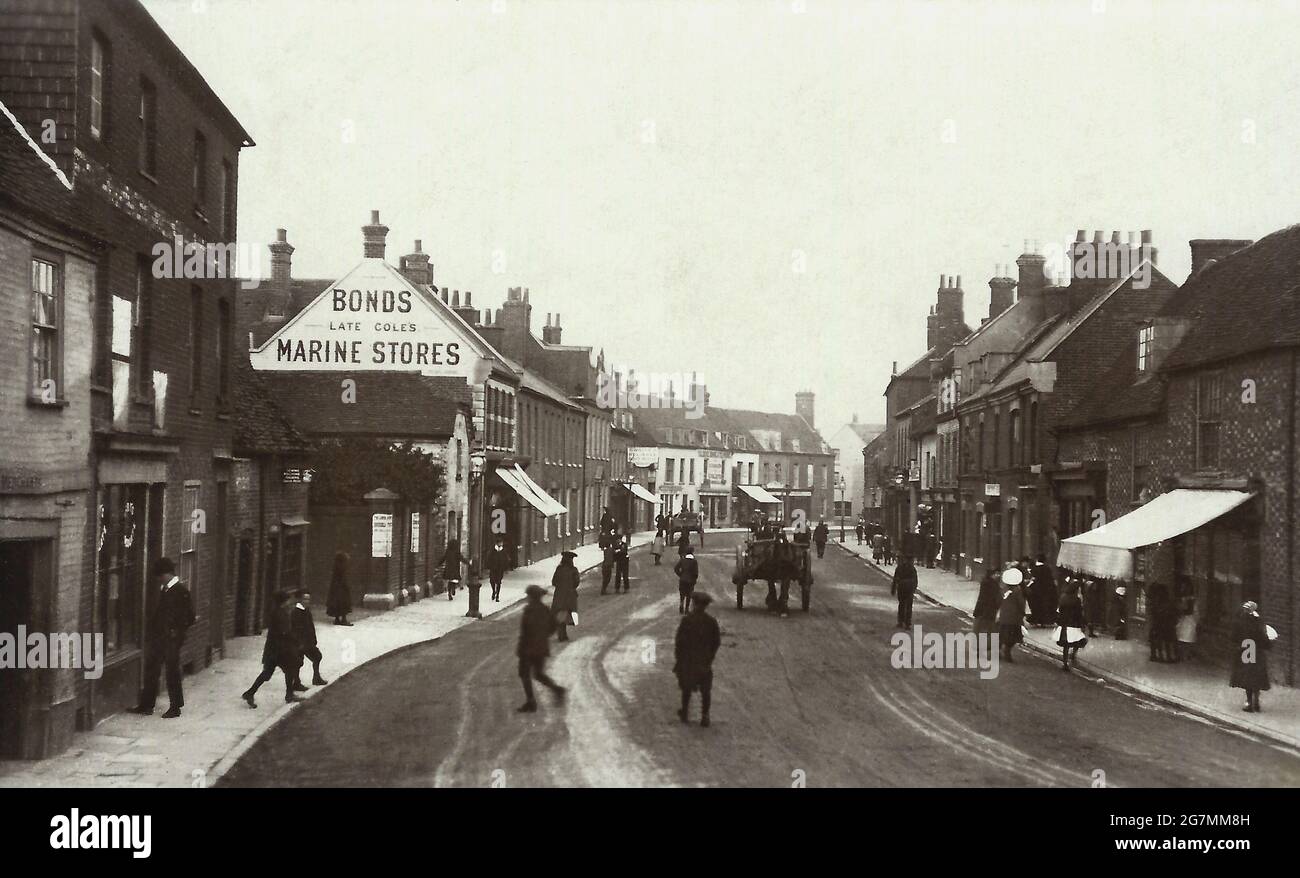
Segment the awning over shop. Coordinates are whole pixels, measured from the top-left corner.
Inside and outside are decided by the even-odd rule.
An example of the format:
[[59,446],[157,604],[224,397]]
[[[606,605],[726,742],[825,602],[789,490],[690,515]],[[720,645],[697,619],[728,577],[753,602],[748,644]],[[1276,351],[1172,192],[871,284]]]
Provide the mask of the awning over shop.
[[1195,529],[1240,506],[1253,496],[1248,492],[1225,490],[1178,489],[1159,496],[1132,512],[1114,520],[1103,526],[1063,541],[1056,564],[1085,574],[1104,578],[1129,579],[1133,573],[1133,550],[1172,538]]
[[552,514],[549,504],[543,502],[534,492],[521,482],[513,471],[506,469],[497,469],[497,474],[518,496],[539,512],[547,516]]
[[629,490],[633,494],[640,499],[653,504],[657,504],[659,502],[657,497],[639,484],[634,483],[630,485],[620,482],[614,482]]
[[761,486],[753,485],[736,485],[740,490],[759,503],[773,503],[778,504],[782,501],[773,495]]
[[549,495],[546,491],[527,475],[525,471],[516,463],[514,469],[514,474],[526,488],[532,491],[548,509],[542,513],[549,516],[564,514],[568,512],[567,508],[557,500]]

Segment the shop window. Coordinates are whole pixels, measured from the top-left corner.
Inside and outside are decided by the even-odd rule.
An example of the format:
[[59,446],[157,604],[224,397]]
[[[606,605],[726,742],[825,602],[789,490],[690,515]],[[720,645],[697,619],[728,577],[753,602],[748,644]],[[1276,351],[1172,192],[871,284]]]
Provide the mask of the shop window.
[[97,543],[98,549],[96,591],[97,609],[103,635],[105,653],[110,654],[141,647],[140,626],[144,591],[144,551],[147,527],[146,504],[146,489],[144,485],[108,485],[100,491],[99,498]]

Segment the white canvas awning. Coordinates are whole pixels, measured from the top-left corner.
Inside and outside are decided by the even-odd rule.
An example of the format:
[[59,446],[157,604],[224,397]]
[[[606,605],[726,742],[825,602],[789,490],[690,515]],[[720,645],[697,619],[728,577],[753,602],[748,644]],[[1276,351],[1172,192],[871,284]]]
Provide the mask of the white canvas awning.
[[634,483],[630,484],[619,482],[615,482],[628,490],[641,500],[655,504],[659,502],[657,497],[639,484]]
[[514,473],[521,483],[534,493],[549,509],[542,514],[550,516],[564,514],[568,512],[567,508],[557,500],[549,495],[543,488],[530,478],[520,465],[515,464]]
[[546,517],[551,514],[549,504],[545,503],[530,489],[520,481],[513,471],[506,469],[497,469],[497,473],[504,482],[523,500]]
[[781,500],[767,491],[764,487],[756,485],[736,485],[740,490],[756,501],[762,503],[769,503],[780,504]]
[[1056,564],[1082,573],[1103,578],[1130,579],[1133,573],[1133,550],[1172,538],[1195,529],[1240,506],[1253,496],[1247,492],[1228,490],[1177,489],[1157,497],[1136,510],[1095,529],[1063,540]]

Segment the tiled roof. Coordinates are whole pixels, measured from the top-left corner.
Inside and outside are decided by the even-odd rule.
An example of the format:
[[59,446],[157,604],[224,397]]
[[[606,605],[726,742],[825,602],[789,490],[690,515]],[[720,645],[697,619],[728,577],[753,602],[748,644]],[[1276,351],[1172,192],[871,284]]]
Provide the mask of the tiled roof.
[[886,429],[885,424],[867,424],[855,422],[851,422],[848,426],[864,443],[870,441]]
[[1167,306],[1165,315],[1190,318],[1190,327],[1179,345],[1167,356],[1162,369],[1187,368],[1269,348],[1300,345],[1300,224],[1279,230],[1213,264],[1186,281],[1180,293]]
[[78,210],[71,191],[61,180],[58,172],[42,157],[45,153],[30,139],[30,134],[0,103],[0,202],[8,202],[23,210],[25,214],[52,223],[89,239],[99,238],[89,217]]
[[[778,431],[783,441],[797,440],[801,453],[830,453],[829,446],[820,435],[802,416],[795,414],[775,413],[747,410],[709,408],[708,412],[718,414],[728,419],[734,426],[732,432],[747,432],[752,436],[767,431]],[[789,448],[773,449],[773,451],[789,451]]]
[[233,445],[236,453],[276,452],[281,453],[304,452],[312,447],[310,440],[297,430],[274,400],[264,381],[262,374],[254,371],[245,359],[239,359],[235,369],[234,392],[235,410],[238,414],[233,427]]
[[[314,436],[345,435],[364,435],[399,438],[440,438],[452,435],[461,403],[448,397],[448,383],[411,372],[360,372],[352,373],[276,371],[259,373],[270,393],[298,430]],[[356,381],[355,402],[344,402],[342,384],[344,377]]]
[[1122,353],[1111,366],[1099,376],[1088,396],[1084,397],[1074,409],[1063,416],[1059,428],[1069,430],[1151,416],[1159,412],[1163,406],[1165,383],[1160,376],[1151,376],[1139,383],[1135,352],[1131,350]]

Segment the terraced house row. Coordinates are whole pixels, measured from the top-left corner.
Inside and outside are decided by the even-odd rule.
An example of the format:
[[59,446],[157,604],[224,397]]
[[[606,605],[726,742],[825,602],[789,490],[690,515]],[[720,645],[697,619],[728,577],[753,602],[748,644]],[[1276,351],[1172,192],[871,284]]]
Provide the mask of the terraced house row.
[[1211,654],[1227,654],[1233,614],[1245,599],[1257,601],[1262,617],[1280,633],[1269,668],[1279,681],[1295,686],[1300,613],[1295,577],[1297,481],[1296,351],[1300,341],[1300,314],[1294,270],[1300,259],[1300,227],[1290,227],[1256,242],[1233,239],[1191,240],[1191,274],[1180,287],[1160,272],[1152,236],[1078,232],[1069,254],[1070,276],[1048,277],[1043,256],[1028,241],[1014,274],[1002,269],[991,279],[989,315],[973,330],[965,325],[960,280],[942,279],[925,355],[890,377],[885,391],[889,429],[864,449],[864,478],[882,497],[876,514],[891,537],[931,561],[971,580],[1018,558],[1043,554],[1051,564],[1125,585],[1128,618],[1140,633],[1147,622],[1147,595],[1157,582],[1194,609],[1201,641]]

